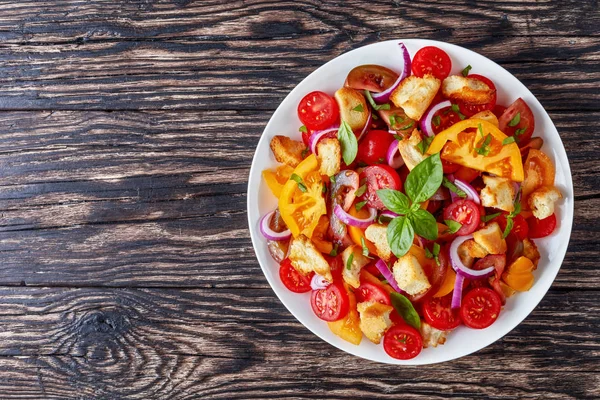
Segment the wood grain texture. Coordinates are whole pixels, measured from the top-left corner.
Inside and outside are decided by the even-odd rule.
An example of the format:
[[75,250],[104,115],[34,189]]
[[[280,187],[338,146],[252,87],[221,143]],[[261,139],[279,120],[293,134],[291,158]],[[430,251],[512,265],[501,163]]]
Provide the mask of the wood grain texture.
[[[600,16],[597,1],[346,1],[241,1],[137,0],[122,2],[96,0],[0,1],[0,334],[0,399],[80,398],[187,399],[310,398],[329,399],[382,398],[584,399],[600,397],[600,275],[597,268],[600,244],[599,106]],[[444,364],[415,368],[385,366],[352,357],[326,344],[297,322],[276,298],[262,274],[249,239],[246,214],[246,184],[255,146],[272,112],[295,85],[323,63],[347,51],[369,43],[404,37],[419,37],[447,41],[475,50],[507,68],[536,95],[558,128],[568,154],[575,188],[575,222],[567,256],[552,288],[532,314],[506,337],[476,354]]]

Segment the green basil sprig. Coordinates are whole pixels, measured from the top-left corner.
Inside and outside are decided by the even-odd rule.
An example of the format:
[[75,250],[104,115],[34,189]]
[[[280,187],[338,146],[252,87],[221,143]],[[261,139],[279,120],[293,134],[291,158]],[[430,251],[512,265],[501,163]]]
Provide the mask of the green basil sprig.
[[410,300],[403,295],[396,292],[390,294],[391,304],[404,320],[407,324],[413,327],[418,330],[421,324],[420,318],[413,305]]
[[346,121],[342,121],[339,129],[337,135],[339,141],[340,141],[343,159],[346,165],[350,165],[356,157],[358,149],[357,139],[350,126]]

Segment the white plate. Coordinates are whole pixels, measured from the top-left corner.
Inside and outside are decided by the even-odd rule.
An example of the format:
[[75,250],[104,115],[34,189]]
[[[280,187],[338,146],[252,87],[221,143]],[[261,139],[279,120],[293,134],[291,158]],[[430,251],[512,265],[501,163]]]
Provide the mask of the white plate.
[[[252,242],[261,267],[269,283],[281,301],[300,322],[315,334],[330,344],[351,354],[375,361],[394,364],[413,365],[437,363],[461,357],[482,349],[504,336],[528,316],[549,289],[559,270],[566,252],[571,232],[573,217],[573,192],[572,179],[566,153],[558,132],[540,103],[520,81],[499,65],[477,53],[455,45],[436,41],[416,39],[407,39],[376,43],[345,53],[322,66],[297,85],[282,102],[269,121],[258,144],[250,172],[248,190],[248,218]],[[535,282],[530,291],[510,297],[497,321],[491,327],[481,330],[474,330],[461,326],[449,334],[447,342],[442,346],[424,349],[416,358],[404,361],[391,358],[385,352],[382,345],[376,345],[364,338],[359,346],[348,343],[332,333],[325,322],[316,317],[311,310],[309,294],[296,294],[287,290],[280,281],[278,274],[278,264],[270,257],[265,240],[259,232],[259,218],[278,204],[261,177],[261,170],[278,166],[268,146],[272,136],[279,134],[302,140],[297,128],[302,125],[296,115],[296,108],[302,97],[313,90],[320,90],[332,94],[343,85],[347,73],[353,68],[362,64],[379,64],[397,71],[400,59],[399,42],[405,43],[412,58],[419,49],[425,46],[434,45],[444,50],[452,60],[452,74],[457,74],[469,63],[473,68],[470,72],[482,74],[493,80],[498,90],[497,104],[508,105],[519,97],[523,98],[531,108],[535,117],[535,136],[541,136],[544,140],[543,150],[552,160],[556,167],[556,185],[561,191],[564,197],[557,208],[558,227],[551,236],[536,241],[542,256],[538,268],[535,272]]]

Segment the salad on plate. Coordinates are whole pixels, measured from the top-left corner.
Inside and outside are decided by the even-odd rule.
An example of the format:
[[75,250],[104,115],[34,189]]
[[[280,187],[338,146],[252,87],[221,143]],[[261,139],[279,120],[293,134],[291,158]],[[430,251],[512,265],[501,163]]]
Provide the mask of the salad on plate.
[[271,138],[270,147],[280,166],[262,171],[263,179],[277,200],[278,207],[261,218],[260,227],[271,255],[279,265],[279,276],[284,286],[294,293],[310,293],[310,299],[300,295],[297,301],[309,301],[313,311],[333,333],[356,346],[365,338],[381,347],[391,357],[403,360],[417,357],[423,348],[441,345],[460,324],[472,329],[489,328],[503,311],[506,298],[531,289],[541,256],[534,239],[546,237],[556,229],[555,204],[563,197],[555,185],[555,166],[542,150],[543,139],[533,136],[535,121],[530,107],[520,98],[508,105],[497,104],[497,93],[492,77],[470,72],[477,68],[467,64],[459,75],[451,75],[452,59],[441,49],[432,45],[420,48],[412,58],[403,43],[397,44],[402,60],[396,71],[379,65],[360,65],[347,72],[345,84],[334,93],[315,91],[306,94],[297,106],[302,141],[281,134]]

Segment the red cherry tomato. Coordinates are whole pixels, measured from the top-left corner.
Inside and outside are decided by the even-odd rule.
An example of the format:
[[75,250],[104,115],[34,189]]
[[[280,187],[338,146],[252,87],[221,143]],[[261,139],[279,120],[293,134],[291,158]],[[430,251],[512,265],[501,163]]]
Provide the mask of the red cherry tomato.
[[[523,99],[519,98],[510,105],[499,118],[499,129],[508,136],[514,136],[517,143],[521,146],[527,144],[531,138],[535,128],[535,121],[532,111]],[[519,114],[518,123],[516,123],[517,120],[516,115]],[[513,125],[511,127],[511,120]]]
[[361,65],[351,70],[346,79],[344,86],[352,88],[361,91],[365,89],[375,93],[378,93],[383,91],[390,87],[398,78],[398,74],[395,72],[385,67],[377,65]]
[[477,204],[470,200],[460,199],[449,205],[444,211],[444,220],[454,220],[462,225],[460,229],[455,233],[460,236],[471,234],[476,230],[480,222],[480,210]]
[[339,108],[334,98],[323,92],[319,91],[315,91],[306,95],[300,102],[297,110],[300,121],[310,130],[321,130],[329,127],[338,121],[339,113]]
[[365,136],[358,145],[357,161],[370,165],[383,164],[387,162],[386,158],[389,147],[394,140],[394,136],[387,131],[379,130],[370,130]]
[[361,186],[363,182],[366,178],[366,192],[361,198],[367,200],[369,206],[380,210],[384,210],[385,206],[376,193],[378,190],[387,188],[397,190],[402,190],[402,183],[398,174],[394,169],[386,165],[377,165],[375,166],[368,166],[361,172],[360,177]]
[[304,293],[310,291],[311,289],[310,285],[311,277],[305,276],[300,273],[293,267],[288,257],[281,262],[279,271],[279,275],[282,282],[287,289],[293,292],[298,293]]
[[482,329],[490,326],[498,317],[502,306],[500,296],[492,289],[484,287],[478,287],[468,292],[462,300],[460,311],[461,317],[466,326],[476,329]]
[[493,114],[499,119],[506,109],[506,107],[501,105],[496,104],[492,110]]
[[311,305],[314,312],[320,319],[327,321],[335,321],[345,317],[348,312],[349,306],[349,299],[346,291],[341,282],[334,282],[325,289],[315,290],[312,292],[311,299]]
[[531,217],[527,219],[527,223],[529,227],[529,238],[542,238],[547,236],[551,234],[556,228],[557,222],[555,214],[553,214],[545,219],[540,220],[535,217]]
[[421,352],[423,345],[422,338],[419,332],[409,325],[394,325],[384,334],[383,343],[384,349],[388,355],[393,358],[402,360],[411,359],[417,356]]
[[488,85],[494,92],[493,96],[491,101],[485,104],[476,105],[458,101],[457,102],[461,113],[468,117],[470,117],[480,112],[484,111],[493,110],[496,104],[496,88],[494,84],[491,80],[484,76],[476,74],[471,74],[467,77],[476,79]]
[[445,79],[450,73],[452,65],[451,60],[447,53],[435,46],[427,46],[420,49],[415,55],[412,62],[412,71],[415,76],[422,77],[427,74],[431,74],[441,80]]
[[356,292],[355,291],[357,302],[375,301],[386,305],[391,305],[390,295],[381,287],[369,282],[363,282],[358,288]]
[[425,321],[433,327],[440,330],[449,330],[454,329],[459,326],[461,322],[458,309],[451,309],[451,303],[452,293],[451,293],[443,297],[433,297],[428,299],[423,306],[423,314]]
[[[524,217],[519,214],[513,218],[513,226],[511,232],[516,235],[519,240],[523,240],[528,237],[529,231],[528,224]],[[506,228],[507,224],[507,217],[506,219],[507,214],[502,214],[494,219],[499,225],[503,233]]]

